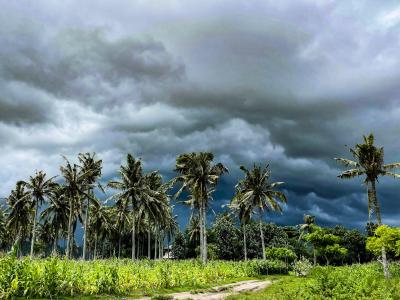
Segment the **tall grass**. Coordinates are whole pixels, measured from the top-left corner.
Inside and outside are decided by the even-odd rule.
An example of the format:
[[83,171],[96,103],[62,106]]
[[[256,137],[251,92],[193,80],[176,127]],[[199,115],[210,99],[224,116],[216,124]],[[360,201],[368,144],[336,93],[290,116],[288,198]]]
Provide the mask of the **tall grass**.
[[198,261],[194,260],[178,261],[170,261],[166,260],[158,261],[143,260],[138,261],[111,259],[112,260],[81,261],[67,260],[59,258],[35,259],[31,260],[30,258],[19,259],[9,256],[0,258],[0,298],[23,297],[45,297],[107,294],[128,295],[138,290],[144,291],[164,288],[187,287],[197,287],[209,284],[216,284],[237,278],[250,277],[266,274],[285,272],[285,267],[283,263],[276,261],[254,261],[242,262],[212,261],[204,266]]

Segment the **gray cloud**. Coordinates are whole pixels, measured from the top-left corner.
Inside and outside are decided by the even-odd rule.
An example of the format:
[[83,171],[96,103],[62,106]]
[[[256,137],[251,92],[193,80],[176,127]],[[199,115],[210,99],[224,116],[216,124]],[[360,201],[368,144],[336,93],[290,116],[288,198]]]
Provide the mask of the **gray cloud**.
[[[292,224],[300,222],[304,213],[314,213],[322,224],[344,223],[350,226],[362,227],[366,219],[365,189],[361,180],[341,181],[336,178],[340,168],[331,158],[349,154],[345,146],[361,141],[361,136],[374,130],[378,144],[384,144],[388,161],[400,161],[397,141],[400,94],[399,48],[400,8],[395,2],[377,6],[372,0],[361,4],[356,1],[338,2],[305,0],[294,3],[287,1],[220,1],[186,2],[166,1],[161,4],[153,1],[124,3],[102,1],[79,3],[74,1],[59,3],[45,1],[29,6],[5,2],[0,16],[0,162],[4,167],[0,172],[0,196],[7,195],[16,180],[29,176],[37,169],[45,169],[51,174],[57,174],[62,154],[73,157],[80,151],[96,151],[105,162],[105,178],[112,178],[128,151],[143,159],[146,169],[160,169],[167,179],[171,177],[176,155],[189,151],[210,150],[230,168],[230,174],[225,176],[217,190],[215,208],[231,198],[234,184],[242,175],[238,167],[241,163],[249,166],[254,162],[270,162],[274,179],[283,180],[290,199],[284,215],[270,217],[279,223]],[[393,225],[400,212],[396,203],[397,183],[392,179],[384,179],[379,184],[379,196],[382,201],[384,217]]]

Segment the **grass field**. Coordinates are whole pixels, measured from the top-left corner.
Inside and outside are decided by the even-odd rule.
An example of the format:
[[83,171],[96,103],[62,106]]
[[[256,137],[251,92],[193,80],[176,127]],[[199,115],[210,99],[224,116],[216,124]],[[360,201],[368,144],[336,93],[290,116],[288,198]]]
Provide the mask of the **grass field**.
[[67,260],[59,258],[36,259],[32,260],[28,258],[19,259],[9,256],[0,258],[0,298],[24,297],[37,298],[45,298],[67,296],[119,295],[140,296],[155,292],[160,293],[209,287],[209,286],[262,276],[267,274],[286,273],[284,263],[277,261],[263,261],[257,260],[245,262],[210,261],[207,265],[203,266],[200,262],[195,260],[173,261],[164,260],[158,261],[143,260],[139,261],[132,261],[127,259],[121,260],[116,259],[110,260],[84,261]]
[[305,277],[285,276],[280,276],[278,280],[268,288],[262,291],[254,293],[246,293],[230,296],[228,300],[250,300],[273,299],[277,300],[302,299],[341,299],[345,300],[352,299],[374,299],[378,300],[385,299],[400,299],[400,264],[391,264],[392,278],[386,281],[383,276],[381,265],[375,263],[373,264],[348,266],[338,267],[316,267],[309,276]]

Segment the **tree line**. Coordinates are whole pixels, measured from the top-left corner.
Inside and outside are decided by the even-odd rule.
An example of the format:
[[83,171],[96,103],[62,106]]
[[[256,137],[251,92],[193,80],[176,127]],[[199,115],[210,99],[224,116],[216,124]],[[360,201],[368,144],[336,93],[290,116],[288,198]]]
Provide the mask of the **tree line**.
[[[25,181],[19,181],[6,199],[7,205],[6,211],[0,213],[1,227],[0,231],[1,247],[5,248],[13,245],[20,249],[24,241],[30,240],[30,255],[34,256],[37,237],[51,245],[53,254],[60,248],[59,241],[63,239],[66,243],[64,248],[66,257],[76,256],[75,234],[78,223],[83,224],[84,239],[82,253],[82,258],[102,256],[127,256],[127,252],[122,246],[130,239],[130,254],[132,259],[138,258],[146,251],[149,259],[154,248],[154,258],[163,256],[163,246],[166,238],[169,242],[177,231],[178,227],[171,203],[171,199],[180,199],[187,195],[184,201],[192,209],[192,220],[197,220],[199,252],[199,256],[203,262],[207,261],[208,250],[207,241],[208,237],[206,219],[209,203],[222,175],[229,171],[221,162],[215,163],[213,154],[209,152],[194,152],[179,155],[176,159],[175,171],[177,176],[165,183],[158,171],[144,173],[141,160],[128,153],[125,164],[120,166],[118,179],[110,181],[103,186],[100,182],[102,171],[102,162],[95,154],[85,153],[78,154],[78,163],[72,163],[64,156],[65,164],[60,167],[60,176],[50,178],[41,170]],[[263,223],[264,213],[272,211],[282,211],[282,203],[288,202],[285,194],[277,188],[284,182],[270,182],[271,174],[268,164],[264,167],[255,163],[250,170],[241,165],[243,176],[235,187],[235,194],[229,206],[230,211],[239,221],[241,228],[244,260],[248,258],[247,225],[257,220],[260,244],[259,253],[266,259],[265,229]],[[400,176],[392,171],[400,167],[400,163],[384,164],[384,148],[374,146],[374,135],[364,136],[364,141],[349,150],[354,159],[336,158],[338,162],[351,169],[345,171],[337,177],[346,179],[363,176],[368,192],[368,224],[374,214],[378,226],[382,224],[379,202],[376,191],[376,184],[379,176]],[[382,246],[381,257],[386,276],[389,276],[386,249]],[[97,195],[105,193],[108,188],[114,194],[107,198],[108,205],[101,202]],[[331,249],[339,251],[337,239],[330,237]],[[317,232],[322,233],[316,229],[313,237],[317,239]]]
[[[192,210],[192,219],[197,218],[199,233],[199,254],[202,261],[207,262],[207,231],[206,218],[209,202],[221,176],[229,170],[221,163],[214,163],[214,154],[207,152],[180,154],[176,160],[175,171],[178,175],[165,183],[158,171],[144,173],[141,160],[127,154],[126,163],[120,166],[118,178],[102,185],[100,181],[102,173],[102,160],[97,158],[96,153],[79,153],[77,163],[72,163],[64,156],[65,164],[60,167],[60,177],[48,177],[44,171],[37,172],[26,181],[19,181],[6,199],[7,207],[0,214],[1,229],[0,234],[1,247],[6,250],[11,248],[21,256],[24,244],[30,241],[29,254],[32,258],[36,253],[59,254],[62,250],[67,258],[77,257],[78,246],[75,239],[77,226],[83,224],[83,242],[81,259],[116,256],[127,256],[125,244],[129,243],[127,236],[130,235],[130,253],[132,260],[144,256],[144,250],[148,258],[163,257],[165,239],[169,243],[177,230],[178,226],[170,199],[182,198],[182,195],[189,195],[184,201]],[[268,184],[269,169],[254,165],[250,171],[242,167],[246,178],[238,183],[236,198],[248,201],[250,194],[249,188],[256,188],[254,196],[260,213],[267,209],[281,209],[277,201],[286,201],[284,194],[273,189],[281,183]],[[105,193],[108,188],[113,194],[103,203],[99,198],[99,194]],[[264,246],[264,235],[260,217],[260,236]],[[250,206],[242,206],[247,210],[251,210]],[[170,194],[173,189],[178,190],[172,195]],[[60,242],[66,244],[61,247]]]

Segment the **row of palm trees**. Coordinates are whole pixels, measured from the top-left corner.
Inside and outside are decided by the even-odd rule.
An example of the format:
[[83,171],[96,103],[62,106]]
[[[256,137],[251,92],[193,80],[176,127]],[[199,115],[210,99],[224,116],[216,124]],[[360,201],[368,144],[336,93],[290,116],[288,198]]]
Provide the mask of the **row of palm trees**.
[[[25,237],[30,237],[30,255],[34,256],[34,248],[39,223],[42,232],[53,240],[53,250],[56,251],[58,239],[65,236],[66,242],[65,256],[70,258],[76,229],[78,222],[83,223],[83,252],[82,257],[86,260],[89,234],[93,234],[94,252],[96,257],[98,240],[108,238],[109,243],[113,243],[112,230],[115,223],[114,232],[122,232],[129,223],[132,229],[132,258],[136,258],[135,248],[136,234],[136,226],[146,221],[149,236],[151,228],[155,227],[158,236],[165,236],[177,229],[177,224],[173,216],[167,193],[169,184],[162,184],[161,176],[157,171],[146,174],[142,171],[141,161],[128,154],[126,165],[122,165],[119,172],[120,178],[109,182],[106,186],[118,192],[107,200],[115,200],[113,205],[102,205],[95,193],[105,193],[105,189],[99,182],[101,175],[102,161],[98,159],[95,154],[86,153],[78,155],[79,164],[74,164],[64,157],[66,164],[60,167],[61,179],[58,183],[55,177],[48,178],[42,170],[38,172],[27,181],[19,181],[14,189],[6,200],[8,205],[6,220],[3,228],[7,228],[8,234],[15,237],[14,244],[20,246]],[[121,233],[118,239],[118,256],[121,252]]]
[[[8,209],[6,217],[0,215],[0,225],[3,219],[4,226],[0,226],[0,233],[4,232],[5,224],[15,238],[15,242],[20,241],[25,237],[30,237],[31,245],[30,255],[34,255],[34,246],[38,224],[50,232],[55,245],[60,237],[66,234],[66,256],[70,258],[75,230],[79,220],[84,226],[83,259],[87,257],[88,237],[96,250],[98,242],[118,245],[118,258],[121,254],[121,233],[130,225],[132,259],[138,258],[136,240],[137,233],[143,233],[143,228],[147,229],[148,243],[152,242],[150,236],[154,232],[156,245],[155,250],[161,255],[164,238],[172,236],[177,227],[170,202],[172,196],[168,194],[174,187],[179,188],[173,197],[178,199],[184,192],[189,196],[184,202],[192,208],[192,217],[199,219],[200,243],[200,256],[203,262],[207,262],[206,213],[212,196],[222,175],[229,170],[221,163],[214,163],[214,154],[207,152],[198,152],[179,155],[176,160],[175,172],[179,175],[164,184],[158,171],[143,173],[141,160],[128,154],[126,164],[120,166],[118,179],[108,182],[104,188],[100,183],[102,161],[93,153],[78,154],[78,164],[71,164],[65,156],[65,165],[60,168],[62,180],[58,181],[53,177],[49,179],[43,171],[38,172],[27,181],[19,181],[7,199]],[[235,194],[229,206],[235,212],[243,228],[257,214],[260,222],[260,234],[263,256],[265,259],[262,223],[263,215],[266,211],[282,211],[281,204],[287,202],[286,196],[280,191],[275,189],[284,182],[270,182],[271,173],[268,165],[264,167],[254,164],[251,170],[241,166],[244,176],[236,185]],[[364,136],[364,142],[349,149],[354,159],[336,158],[337,161],[351,168],[338,176],[344,179],[364,176],[368,191],[368,221],[371,222],[371,215],[375,215],[378,225],[382,224],[379,202],[376,193],[377,177],[387,175],[400,178],[400,174],[392,173],[393,169],[400,168],[400,163],[384,164],[384,150],[374,145],[374,135]],[[106,199],[113,205],[102,205],[96,194],[105,192],[105,187],[116,193]],[[386,277],[390,277],[385,248],[382,247],[382,261]],[[244,256],[247,260],[246,241],[246,233],[243,229]],[[38,223],[38,214],[44,202],[47,202],[42,211]]]
[[[20,245],[25,238],[30,238],[30,255],[33,257],[37,233],[53,244],[53,253],[57,251],[59,239],[66,239],[65,256],[70,259],[73,249],[75,233],[78,223],[83,224],[83,244],[82,259],[88,259],[88,242],[92,250],[92,257],[97,257],[99,243],[113,248],[116,256],[121,257],[121,240],[125,231],[130,227],[131,239],[131,255],[133,260],[139,256],[138,234],[147,233],[147,256],[151,258],[151,235],[154,235],[155,249],[154,257],[162,257],[164,238],[170,240],[178,227],[170,201],[172,196],[168,194],[172,189],[177,188],[173,198],[179,198],[184,192],[189,196],[184,202],[192,208],[191,219],[199,219],[200,245],[200,257],[203,262],[207,262],[207,234],[206,213],[220,177],[229,170],[221,163],[213,163],[214,157],[212,153],[206,152],[180,154],[176,160],[175,172],[179,175],[164,184],[158,171],[144,173],[141,160],[134,158],[131,154],[127,155],[126,164],[120,166],[118,178],[110,181],[104,186],[100,183],[102,172],[102,161],[96,157],[95,153],[82,153],[78,155],[78,164],[73,164],[64,156],[65,164],[60,167],[61,178],[49,177],[42,171],[37,172],[26,181],[19,181],[7,199],[8,207],[4,226],[15,239],[13,245]],[[286,202],[285,194],[274,189],[282,182],[269,183],[270,172],[268,166],[263,168],[254,164],[253,169],[249,170],[242,166],[245,176],[236,187],[236,194],[230,206],[238,215],[243,226],[251,220],[253,212],[258,212],[260,217],[260,234],[264,250],[264,238],[261,224],[263,213],[267,210],[282,210],[278,202]],[[103,205],[98,198],[98,194],[106,194],[106,188],[114,193],[107,198]]]

